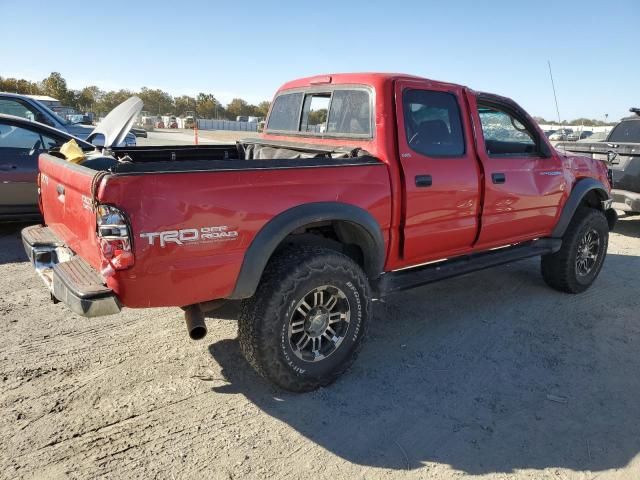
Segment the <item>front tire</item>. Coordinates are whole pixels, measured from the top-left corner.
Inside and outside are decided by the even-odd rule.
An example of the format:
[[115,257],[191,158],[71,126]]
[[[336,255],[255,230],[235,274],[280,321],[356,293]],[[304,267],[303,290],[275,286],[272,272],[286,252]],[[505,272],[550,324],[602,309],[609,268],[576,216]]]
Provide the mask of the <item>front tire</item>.
[[597,277],[602,267],[607,252],[609,232],[608,223],[603,211],[582,207],[576,213],[563,237],[561,249],[555,253],[542,256],[541,265],[542,276],[547,284],[557,290],[569,293],[581,293],[590,287]]
[[257,372],[283,389],[298,392],[310,391],[333,382],[353,363],[362,344],[371,312],[371,296],[369,284],[363,270],[346,255],[327,248],[302,246],[287,249],[277,254],[269,262],[254,296],[244,301],[239,320],[239,342],[244,356]]

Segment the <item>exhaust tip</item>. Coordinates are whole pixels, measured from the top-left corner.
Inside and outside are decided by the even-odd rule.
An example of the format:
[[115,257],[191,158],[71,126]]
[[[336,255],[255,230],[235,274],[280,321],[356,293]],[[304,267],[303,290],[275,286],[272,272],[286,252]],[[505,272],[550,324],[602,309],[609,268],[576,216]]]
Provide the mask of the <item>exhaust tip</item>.
[[207,328],[204,326],[196,326],[189,331],[189,335],[192,340],[200,340],[204,338],[206,336],[207,332]]
[[207,335],[207,328],[204,319],[204,315],[199,305],[191,305],[185,308],[185,320],[189,337],[193,340],[201,340]]

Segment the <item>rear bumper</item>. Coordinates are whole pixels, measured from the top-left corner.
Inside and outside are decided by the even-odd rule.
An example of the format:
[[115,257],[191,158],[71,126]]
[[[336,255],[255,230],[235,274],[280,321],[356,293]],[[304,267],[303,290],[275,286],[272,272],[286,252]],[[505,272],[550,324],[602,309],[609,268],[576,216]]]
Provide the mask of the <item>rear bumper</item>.
[[36,225],[22,229],[22,239],[26,253],[37,272],[49,289],[54,298],[66,304],[73,312],[86,317],[94,317],[114,314],[120,312],[121,306],[112,290],[105,286],[103,279],[92,267],[66,247],[48,228],[40,225]]
[[620,210],[630,212],[640,212],[640,193],[633,192],[624,190],[613,189],[611,193],[614,203],[614,207]]

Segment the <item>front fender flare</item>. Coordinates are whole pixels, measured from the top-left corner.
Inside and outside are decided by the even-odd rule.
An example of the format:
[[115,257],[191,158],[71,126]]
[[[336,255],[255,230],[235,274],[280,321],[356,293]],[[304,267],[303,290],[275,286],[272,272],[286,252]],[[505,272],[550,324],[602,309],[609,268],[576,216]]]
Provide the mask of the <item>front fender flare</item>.
[[240,272],[238,276],[234,290],[228,298],[233,299],[249,298],[254,294],[268,261],[276,249],[287,236],[297,229],[315,223],[325,221],[342,221],[354,224],[363,234],[359,236],[363,244],[361,245],[364,257],[364,269],[370,279],[376,278],[382,273],[385,256],[385,249],[383,235],[379,224],[371,214],[362,208],[348,204],[336,202],[316,202],[293,207],[279,214],[266,223],[257,234],[246,251]]
[[587,194],[592,191],[596,191],[600,197],[601,201],[609,199],[609,193],[602,183],[592,178],[585,178],[577,182],[564,206],[559,219],[551,234],[551,238],[562,238],[569,225],[575,213]]

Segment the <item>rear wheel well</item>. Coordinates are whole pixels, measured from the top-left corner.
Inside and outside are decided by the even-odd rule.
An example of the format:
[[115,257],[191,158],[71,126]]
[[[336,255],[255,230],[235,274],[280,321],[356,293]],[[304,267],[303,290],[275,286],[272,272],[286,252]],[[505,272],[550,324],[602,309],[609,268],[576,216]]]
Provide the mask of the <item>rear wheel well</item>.
[[293,246],[319,246],[332,249],[342,253],[349,257],[367,272],[375,266],[369,264],[365,253],[366,245],[364,236],[368,233],[361,227],[356,224],[345,221],[324,221],[303,226],[290,233],[275,250],[274,254],[285,248]]

